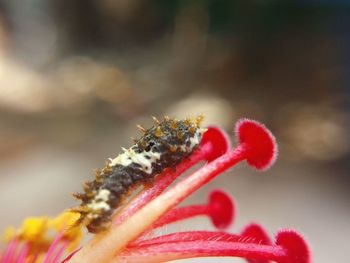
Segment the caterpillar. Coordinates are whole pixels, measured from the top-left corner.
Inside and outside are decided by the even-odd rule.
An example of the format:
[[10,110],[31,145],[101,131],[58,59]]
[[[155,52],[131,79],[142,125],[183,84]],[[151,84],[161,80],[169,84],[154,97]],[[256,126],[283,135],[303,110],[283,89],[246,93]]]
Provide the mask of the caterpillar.
[[136,187],[153,181],[156,176],[168,168],[173,168],[191,155],[192,152],[198,147],[205,129],[200,128],[200,124],[203,118],[203,115],[193,119],[178,120],[167,117],[160,121],[153,116],[154,126],[148,129],[138,126],[143,133],[143,135],[140,139],[135,141],[135,144],[128,149],[122,148],[123,152],[116,157],[107,161],[104,168],[96,171],[94,180],[83,184],[84,193],[79,193],[73,194],[75,198],[82,200],[80,206],[71,209],[71,211],[78,212],[80,217],[77,223],[86,226],[89,232],[96,233],[106,230],[110,226],[112,217],[115,212],[121,205],[123,200]]

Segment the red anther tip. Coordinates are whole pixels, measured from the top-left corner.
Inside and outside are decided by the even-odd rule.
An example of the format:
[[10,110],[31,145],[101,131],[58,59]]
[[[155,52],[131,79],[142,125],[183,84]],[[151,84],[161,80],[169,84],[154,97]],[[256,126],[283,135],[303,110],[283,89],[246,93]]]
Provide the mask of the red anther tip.
[[300,234],[293,230],[281,230],[277,233],[276,238],[276,245],[277,245],[281,246],[287,250],[288,258],[287,258],[283,260],[279,261],[279,263],[311,263],[311,256],[309,248],[307,243],[303,237]]
[[235,206],[232,198],[226,193],[220,190],[215,190],[210,193],[209,198],[209,214],[212,222],[215,227],[219,229],[224,229],[229,227],[232,223],[234,219],[235,210]]
[[[258,224],[254,223],[253,223],[246,226],[241,233],[241,236],[248,239],[248,242],[250,242],[265,245],[272,245],[272,241],[270,240],[269,236],[263,227]],[[261,259],[247,259],[245,260],[249,263],[267,263],[271,262],[269,260]]]
[[206,131],[203,135],[203,137],[201,141],[201,145],[203,145],[206,143],[211,142],[212,144],[212,149],[209,156],[207,158],[208,161],[211,161],[217,158],[227,152],[231,147],[231,142],[228,135],[221,129],[219,127],[213,126],[209,126]]
[[257,243],[267,245],[272,245],[272,241],[270,240],[269,236],[263,227],[258,224],[254,223],[247,225],[243,230],[241,234],[241,236],[249,238],[253,238],[254,243]]
[[237,136],[240,143],[245,143],[249,148],[247,155],[247,160],[248,164],[254,167],[258,170],[263,171],[268,169],[275,162],[278,152],[276,143],[275,138],[269,130],[262,124],[258,122],[252,120],[246,119],[241,119],[236,123],[235,130]]

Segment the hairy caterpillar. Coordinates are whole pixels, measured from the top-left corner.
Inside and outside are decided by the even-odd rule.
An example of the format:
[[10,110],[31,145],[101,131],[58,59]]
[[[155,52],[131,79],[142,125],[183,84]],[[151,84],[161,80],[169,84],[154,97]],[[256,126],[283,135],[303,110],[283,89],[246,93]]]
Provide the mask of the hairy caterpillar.
[[111,224],[111,218],[115,211],[121,204],[123,198],[135,187],[153,180],[156,176],[167,168],[172,168],[179,164],[193,152],[199,144],[204,130],[199,127],[203,117],[199,116],[198,118],[194,119],[177,120],[166,117],[160,122],[154,117],[155,125],[147,130],[139,126],[139,128],[144,134],[133,146],[128,149],[123,148],[123,152],[113,159],[109,159],[104,168],[96,172],[95,180],[84,184],[84,193],[73,194],[76,198],[81,200],[81,205],[71,210],[80,213],[80,218],[78,223],[86,226],[89,232],[96,233],[105,230]]

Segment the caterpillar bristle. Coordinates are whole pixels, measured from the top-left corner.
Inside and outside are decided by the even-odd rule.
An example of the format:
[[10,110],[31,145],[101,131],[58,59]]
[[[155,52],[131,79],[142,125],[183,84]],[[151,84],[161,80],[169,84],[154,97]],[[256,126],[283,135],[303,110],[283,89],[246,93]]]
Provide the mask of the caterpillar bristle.
[[158,125],[160,124],[160,121],[154,116],[152,116],[152,118],[155,124]]
[[82,200],[86,199],[86,195],[82,193],[77,193],[79,192],[75,193],[72,193],[72,195],[75,199]]
[[82,185],[85,192],[91,192],[91,188],[89,182],[83,182],[83,184]]
[[143,140],[141,140],[140,143],[140,148],[143,150],[145,150],[146,146],[147,148],[147,143]]
[[90,212],[92,210],[89,207],[85,206],[79,206],[77,207],[71,208],[70,211],[74,213],[86,214]]
[[139,129],[140,132],[145,133],[146,133],[147,130],[142,126],[138,124],[138,125],[135,126]]
[[103,177],[111,173],[112,171],[112,169],[109,164],[111,162],[107,161],[105,162],[105,166],[101,171],[101,176]]
[[96,170],[95,173],[95,180],[98,182],[102,182],[103,175],[102,174],[101,170]]
[[195,119],[195,123],[197,127],[200,127],[201,124],[204,119],[204,115],[202,114],[201,114]]

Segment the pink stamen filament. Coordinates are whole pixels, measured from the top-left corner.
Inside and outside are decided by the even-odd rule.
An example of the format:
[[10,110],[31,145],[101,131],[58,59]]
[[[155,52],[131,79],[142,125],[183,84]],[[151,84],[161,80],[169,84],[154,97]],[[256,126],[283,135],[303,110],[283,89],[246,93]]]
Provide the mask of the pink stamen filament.
[[151,245],[171,243],[195,241],[207,241],[212,240],[210,241],[217,240],[215,241],[245,242],[254,243],[252,239],[245,239],[240,236],[224,232],[202,231],[186,231],[184,232],[178,232],[160,236],[145,240],[137,241],[129,245],[128,244],[128,248],[138,248]]
[[62,233],[58,233],[55,237],[48,250],[43,261],[43,263],[50,263],[51,261],[51,257],[53,257],[54,253],[57,248],[58,244],[62,241],[62,237],[63,237]]
[[152,229],[161,227],[167,224],[169,224],[186,219],[197,216],[206,215],[210,216],[209,212],[210,212],[209,208],[207,204],[203,204],[205,205],[195,205],[177,208],[170,211],[163,216],[159,219],[152,225]]
[[287,252],[283,247],[274,245],[273,246],[239,242],[221,241],[195,240],[197,241],[182,241],[174,243],[165,243],[139,247],[137,248],[128,250],[119,256],[114,262],[150,262],[154,263],[188,258],[201,257],[211,257],[218,256],[222,257],[226,256],[233,257],[239,257],[252,259],[280,261],[285,259],[288,257]]
[[189,158],[177,166],[175,171],[171,170],[167,170],[161,174],[157,176],[156,182],[153,186],[142,191],[127,205],[115,219],[114,224],[119,224],[127,218],[131,216],[138,210],[150,201],[161,194],[168,186],[172,183],[184,172],[201,161],[205,160],[210,154],[213,146],[211,142],[207,142],[199,147]]
[[27,257],[30,247],[28,243],[24,243],[19,253],[18,258],[16,262],[19,263],[25,263],[27,259]]
[[17,238],[13,238],[15,239],[12,239],[7,247],[3,256],[2,263],[11,263],[15,254],[17,248],[19,244],[19,242]]
[[198,170],[190,176],[186,178],[182,181],[177,184],[174,188],[168,191],[162,195],[162,199],[167,201],[168,204],[167,209],[168,211],[182,201],[192,193],[211,180],[216,176],[228,169],[237,163],[245,159],[248,151],[248,147],[244,143],[239,145],[233,150],[221,156]]
[[53,263],[58,263],[67,247],[69,243],[68,241],[63,241],[61,245],[57,251],[56,254],[51,261]]

